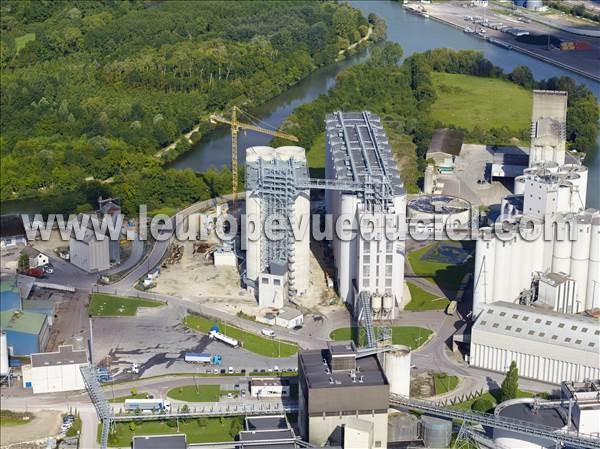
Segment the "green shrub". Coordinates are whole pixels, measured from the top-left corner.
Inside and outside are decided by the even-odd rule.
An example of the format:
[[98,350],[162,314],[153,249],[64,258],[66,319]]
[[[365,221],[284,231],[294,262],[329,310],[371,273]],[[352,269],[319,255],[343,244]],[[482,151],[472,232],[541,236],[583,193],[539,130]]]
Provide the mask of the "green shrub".
[[485,413],[486,413],[491,410],[494,406],[492,402],[488,399],[484,398],[478,398],[472,403],[471,408],[474,411]]

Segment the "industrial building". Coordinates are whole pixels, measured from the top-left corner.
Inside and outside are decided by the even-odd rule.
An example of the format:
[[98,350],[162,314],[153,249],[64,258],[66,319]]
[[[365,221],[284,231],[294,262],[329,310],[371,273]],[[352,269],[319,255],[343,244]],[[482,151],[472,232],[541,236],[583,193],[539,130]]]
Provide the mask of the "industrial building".
[[187,440],[185,434],[177,434],[173,435],[160,435],[134,436],[132,439],[132,449],[187,449]]
[[34,394],[84,390],[85,386],[80,369],[82,365],[87,365],[88,361],[87,352],[84,350],[74,350],[72,345],[59,346],[56,352],[31,353],[31,364],[22,366],[23,380],[23,388],[32,388]]
[[49,325],[47,315],[36,313],[15,309],[0,311],[0,330],[6,333],[10,356],[27,356],[32,353],[38,352],[44,349],[49,339]]
[[512,361],[516,361],[520,376],[545,382],[557,384],[566,379],[579,382],[600,377],[600,360],[598,353],[600,346],[600,321],[586,316],[564,314],[541,308],[503,302],[495,302],[485,306],[477,318],[472,329],[469,362],[471,366],[505,373]]
[[[326,194],[326,206],[335,223],[340,217],[353,219],[356,225],[350,232],[334,233],[333,246],[338,291],[342,301],[353,306],[355,314],[365,313],[372,314],[377,307],[379,315],[372,318],[393,319],[397,310],[403,307],[404,269],[404,242],[403,238],[406,204],[406,193],[388,139],[378,116],[366,112],[336,112],[326,117],[326,152],[325,171],[327,182],[354,185],[348,189],[327,189]],[[385,230],[386,224],[394,226],[400,231],[401,237],[387,238]],[[355,229],[365,223],[372,223],[372,232],[365,234]],[[374,307],[368,311],[367,302],[372,295]]]
[[244,430],[239,433],[238,439],[239,443],[236,448],[252,447],[254,449],[267,449],[271,448],[286,449],[292,449],[298,447],[296,443],[296,436],[285,415],[267,415],[261,416],[246,417],[245,420]]
[[[307,227],[303,235],[295,235],[293,229],[302,221],[310,223],[310,195],[307,187],[300,187],[309,178],[304,149],[296,146],[286,146],[275,149],[270,147],[262,147],[251,147],[246,150],[246,285],[249,291],[258,297],[260,307],[282,308],[287,300],[306,293],[309,286],[309,278],[310,234]],[[279,218],[279,223],[270,222],[275,218]],[[254,235],[258,226],[258,236]],[[277,237],[269,237],[269,233]]]
[[322,446],[326,444],[337,445],[345,444],[345,430],[348,425],[348,438],[355,438],[357,430],[362,432],[361,441],[369,441],[365,449],[387,447],[388,410],[390,386],[383,369],[376,355],[371,355],[359,358],[354,342],[330,343],[327,349],[300,351],[298,355],[299,397],[299,413],[298,424],[303,440],[316,445]]
[[[491,227],[480,227],[476,248],[473,307],[476,313],[483,304],[488,304],[494,301],[517,301],[523,290],[532,288],[532,284],[548,273],[563,274],[571,277],[575,283],[575,288],[567,291],[572,297],[564,299],[570,305],[565,308],[556,304],[555,310],[570,310],[574,313],[600,307],[600,211],[584,208],[587,192],[587,169],[581,165],[563,165],[542,163],[546,166],[553,165],[554,173],[539,165],[526,170],[524,175],[515,181],[515,186],[523,187],[523,193],[506,198],[502,206],[504,217],[513,221],[513,235],[499,238]],[[556,230],[550,238],[543,235],[544,218],[573,213],[575,226],[562,222],[560,216],[556,220]],[[537,225],[537,229],[526,227],[519,232],[519,225],[524,216]]]
[[[533,101],[533,107],[531,125],[531,139],[529,165],[531,167],[535,164],[541,162],[555,162],[562,166],[565,162],[566,136],[566,126],[567,104],[568,93],[563,91],[534,90]],[[535,3],[531,0],[527,3]]]
[[79,240],[73,234],[69,241],[69,252],[70,262],[74,265],[83,270],[90,273],[103,271],[110,268],[110,239],[106,236],[102,239],[98,237],[92,227],[92,221],[98,221],[97,215],[90,215],[89,226],[85,231],[83,239]]
[[437,129],[433,134],[431,140],[425,159],[434,161],[436,169],[441,173],[453,173],[455,166],[455,158],[460,155],[464,138],[464,132],[454,129],[445,128]]
[[[537,398],[523,398],[506,401],[498,405],[494,411],[497,416],[517,419],[522,421],[554,428],[558,431],[582,434],[593,437],[600,437],[600,380],[593,379],[582,382],[574,382],[570,381],[561,383],[561,397],[559,401],[548,401]],[[493,432],[494,443],[499,447],[521,449],[553,448],[557,446],[553,440],[537,436],[496,428]]]
[[[110,217],[111,220],[114,227],[118,225],[120,214],[121,216],[121,208],[119,200],[114,198],[102,199],[102,197],[98,198],[99,207],[99,217]],[[118,239],[115,240],[109,239],[109,258],[111,262],[118,264],[121,262],[120,255],[120,243]]]
[[7,215],[0,215],[0,249],[3,250],[17,247],[19,245],[27,245],[27,239],[25,230],[21,216],[17,214],[9,214]]

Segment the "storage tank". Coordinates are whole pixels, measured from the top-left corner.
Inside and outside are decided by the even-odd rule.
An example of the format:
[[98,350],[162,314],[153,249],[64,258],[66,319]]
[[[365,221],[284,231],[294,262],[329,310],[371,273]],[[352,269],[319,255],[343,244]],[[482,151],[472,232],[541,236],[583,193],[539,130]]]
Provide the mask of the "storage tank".
[[586,166],[579,164],[564,164],[559,168],[559,173],[564,174],[576,174],[579,176],[574,184],[578,187],[578,197],[579,201],[583,208],[585,207],[587,196],[588,170]]
[[452,421],[430,416],[424,416],[421,418],[422,436],[425,447],[432,448],[444,448],[449,447],[452,435]]
[[[563,408],[559,405],[535,408],[534,405],[536,399],[529,398],[506,401],[497,406],[494,413],[496,416],[500,416],[554,428],[558,430],[565,428],[567,420],[566,414]],[[548,449],[556,447],[556,443],[551,440],[530,435],[496,428],[493,428],[493,435],[494,442],[498,447],[512,449]]]
[[558,190],[557,205],[556,211],[560,213],[566,213],[571,212],[571,204],[572,206],[571,195],[573,190],[573,186],[571,182],[565,180],[560,183]]
[[[338,268],[338,285],[340,297],[343,302],[347,302],[351,301],[353,293],[353,283],[352,274],[356,272],[356,265],[358,257],[357,244],[357,239],[354,235],[348,242],[340,239],[334,239],[334,245],[339,245],[339,259],[335,259],[344,262],[336,264]],[[357,199],[356,195],[346,194],[341,194],[340,215],[355,216],[357,207]],[[350,264],[345,262],[350,260]]]
[[510,269],[510,281],[508,286],[509,294],[509,301],[515,301],[515,300],[523,289],[530,286],[523,283],[524,276],[524,272],[526,272],[528,268],[524,265],[523,244],[522,246],[523,241],[517,231],[517,233],[511,242],[511,259],[510,264],[505,268]]
[[507,241],[499,239],[496,244],[496,255],[494,267],[494,278],[493,301],[507,301],[511,302],[515,298],[510,298],[510,284],[511,266],[514,261],[512,257],[513,240],[509,240]]
[[0,337],[0,376],[5,376],[9,374],[9,354],[7,340],[7,335],[5,332],[1,332]]
[[474,271],[473,306],[473,313],[476,315],[485,304],[492,302],[494,283],[496,248],[498,242],[491,228],[485,227],[480,229],[479,237],[476,243],[476,247]]
[[514,182],[513,193],[517,195],[522,195],[524,192],[525,188],[525,184],[527,177],[523,175],[515,177]]
[[596,211],[592,219],[590,252],[587,283],[586,298],[586,309],[596,308],[600,307],[600,213]]
[[571,228],[571,224],[567,222],[556,222],[556,231],[552,261],[552,271],[558,273],[562,272],[567,274],[571,273],[571,255],[572,251]]
[[387,316],[391,315],[391,314],[393,310],[393,296],[388,293],[386,293],[383,297],[383,304],[382,302],[383,309],[383,313]]
[[419,419],[414,415],[406,413],[395,412],[388,415],[388,443],[410,441],[415,441],[419,439],[418,429],[419,423]]
[[382,297],[378,294],[374,293],[376,294],[372,294],[371,299],[371,304],[372,310],[374,315],[378,315],[381,310],[382,304]]
[[553,161],[546,161],[542,162],[538,162],[533,165],[533,169],[534,168],[538,169],[538,173],[539,175],[539,171],[547,171],[551,173],[558,173],[559,169],[559,165],[557,162]]
[[584,212],[580,214],[576,217],[577,221],[577,229],[576,240],[572,241],[570,274],[576,281],[577,299],[581,304],[581,309],[585,309],[586,299],[586,293],[589,264],[591,241],[591,229],[592,215]]
[[390,386],[390,393],[399,395],[409,397],[410,393],[410,377],[411,355],[411,350],[408,346],[398,345],[394,345],[393,349],[384,353],[384,371],[389,382]]

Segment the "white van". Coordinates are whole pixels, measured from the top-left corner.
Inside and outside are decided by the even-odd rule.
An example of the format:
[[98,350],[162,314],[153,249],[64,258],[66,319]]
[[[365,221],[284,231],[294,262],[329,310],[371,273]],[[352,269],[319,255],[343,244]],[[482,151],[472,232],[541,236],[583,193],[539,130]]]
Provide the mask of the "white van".
[[261,332],[264,335],[270,337],[275,337],[275,332],[273,330],[267,329],[262,329]]

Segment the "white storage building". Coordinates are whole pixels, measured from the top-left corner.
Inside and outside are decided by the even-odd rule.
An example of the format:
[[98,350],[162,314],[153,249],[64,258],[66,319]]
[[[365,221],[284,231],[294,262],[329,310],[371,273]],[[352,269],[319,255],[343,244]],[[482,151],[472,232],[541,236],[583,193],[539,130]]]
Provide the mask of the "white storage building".
[[31,355],[31,365],[26,365],[22,367],[23,379],[23,386],[26,388],[33,388],[33,394],[72,391],[85,389],[85,385],[80,371],[80,367],[88,363],[87,351],[83,350],[74,350],[72,345],[59,346],[58,352],[35,353]]
[[578,315],[567,315],[539,308],[503,302],[495,302],[484,307],[472,328],[470,352],[470,366],[501,372],[505,372],[512,361],[516,361],[520,376],[546,382],[557,384],[564,380],[581,381],[600,377],[600,320]]
[[[72,235],[69,242],[69,257],[72,264],[87,272],[97,272],[106,270],[110,268],[110,240],[107,235],[102,239],[98,238],[94,230],[89,227],[81,240]],[[97,217],[94,215],[90,217],[90,226],[93,219],[97,222]]]
[[288,379],[276,378],[255,378],[250,381],[250,393],[252,397],[261,398],[287,398],[290,394],[290,385]]

